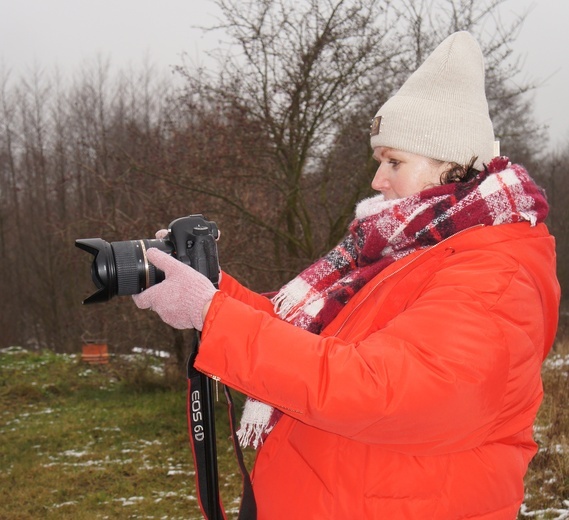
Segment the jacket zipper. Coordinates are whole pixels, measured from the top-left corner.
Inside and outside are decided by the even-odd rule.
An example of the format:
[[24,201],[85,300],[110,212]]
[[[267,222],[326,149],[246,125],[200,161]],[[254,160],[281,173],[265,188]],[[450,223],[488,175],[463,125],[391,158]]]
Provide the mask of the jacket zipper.
[[[304,412],[284,406],[280,404],[276,404],[263,400],[262,402],[274,408],[282,409],[303,416]],[[216,397],[216,401],[219,402],[218,395],[218,385],[220,382],[223,386],[225,384],[220,376],[207,373],[205,375],[214,381],[216,389],[215,388]],[[235,390],[241,392],[246,393],[241,389],[235,388]]]
[[221,378],[219,376],[211,375],[211,379],[214,381],[215,385],[215,398],[216,402],[219,402],[219,383],[221,382]]

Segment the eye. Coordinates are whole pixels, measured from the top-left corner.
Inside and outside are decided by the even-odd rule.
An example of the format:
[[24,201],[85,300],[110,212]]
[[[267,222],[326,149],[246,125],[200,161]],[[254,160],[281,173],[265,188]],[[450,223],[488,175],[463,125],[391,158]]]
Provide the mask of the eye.
[[400,161],[394,159],[390,159],[387,163],[393,166],[396,167],[400,164]]

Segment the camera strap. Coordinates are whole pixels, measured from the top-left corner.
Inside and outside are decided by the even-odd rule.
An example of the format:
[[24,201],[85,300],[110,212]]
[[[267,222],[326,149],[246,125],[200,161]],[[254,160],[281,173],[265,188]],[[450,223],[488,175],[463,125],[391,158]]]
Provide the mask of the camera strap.
[[[196,339],[188,361],[187,374],[188,385],[187,400],[187,410],[189,437],[194,459],[198,503],[206,520],[223,520],[227,519],[219,493],[215,429],[213,381],[193,367],[197,354],[200,334],[196,333]],[[256,520],[256,504],[253,492],[251,481],[236,434],[235,406],[228,387],[223,385],[228,411],[231,435],[237,460],[242,476],[243,495],[239,512],[238,520]]]
[[231,436],[237,461],[241,472],[243,492],[240,510],[238,520],[256,520],[257,516],[256,504],[250,477],[244,461],[243,455],[236,432],[236,423],[234,403],[228,387],[223,385],[228,407],[228,413],[230,425]]

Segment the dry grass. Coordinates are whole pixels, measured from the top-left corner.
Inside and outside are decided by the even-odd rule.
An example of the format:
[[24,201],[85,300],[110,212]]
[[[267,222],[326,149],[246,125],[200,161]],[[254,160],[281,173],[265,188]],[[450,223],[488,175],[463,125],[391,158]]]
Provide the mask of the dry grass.
[[546,360],[543,367],[544,400],[539,412],[535,429],[535,437],[539,445],[539,450],[531,463],[526,478],[526,501],[518,518],[569,519],[569,408],[567,404],[569,393],[569,340],[557,342],[553,351]]

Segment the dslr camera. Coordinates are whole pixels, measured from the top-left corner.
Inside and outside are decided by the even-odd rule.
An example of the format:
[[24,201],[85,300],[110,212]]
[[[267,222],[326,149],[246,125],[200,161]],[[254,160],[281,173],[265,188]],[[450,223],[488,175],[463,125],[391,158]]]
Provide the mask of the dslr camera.
[[107,242],[100,238],[79,239],[74,242],[77,247],[93,255],[91,270],[91,277],[98,290],[82,302],[86,304],[105,302],[117,295],[134,295],[164,280],[165,274],[149,262],[146,253],[149,248],[154,247],[170,255],[206,276],[217,286],[219,279],[219,267],[216,242],[219,237],[219,231],[215,222],[206,220],[200,213],[179,218],[170,223],[167,236],[163,239],[145,239],[111,242]]

